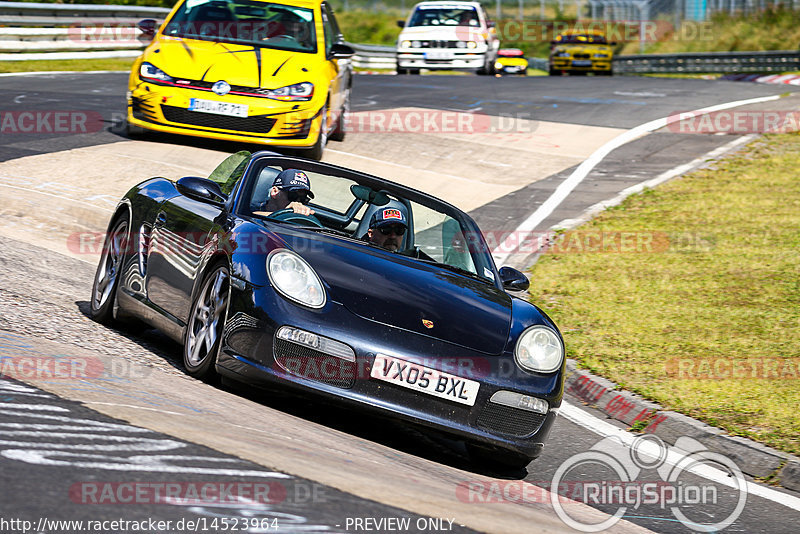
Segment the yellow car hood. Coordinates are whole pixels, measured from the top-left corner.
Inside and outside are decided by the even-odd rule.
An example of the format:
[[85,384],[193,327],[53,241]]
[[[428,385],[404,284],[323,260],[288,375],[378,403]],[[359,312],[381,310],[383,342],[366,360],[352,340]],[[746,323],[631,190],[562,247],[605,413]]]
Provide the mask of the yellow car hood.
[[144,57],[144,61],[148,61],[174,78],[215,82],[223,79],[230,84],[251,87],[262,87],[272,89],[289,84],[311,81],[316,74],[315,69],[317,61],[316,55],[228,43],[185,39],[164,39]]

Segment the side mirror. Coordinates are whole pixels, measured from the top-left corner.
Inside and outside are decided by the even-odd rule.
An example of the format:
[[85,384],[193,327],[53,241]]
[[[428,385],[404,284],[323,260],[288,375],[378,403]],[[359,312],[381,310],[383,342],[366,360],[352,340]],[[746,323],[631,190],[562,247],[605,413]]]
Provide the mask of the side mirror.
[[227,198],[217,183],[205,178],[195,177],[182,177],[176,183],[176,188],[180,194],[193,199],[221,207],[226,202]]
[[405,21],[403,20],[397,20],[397,26],[400,28],[404,28],[405,26]]
[[517,270],[507,266],[499,268],[500,279],[505,290],[524,291],[529,288],[530,282],[524,274]]
[[137,28],[144,34],[151,37],[155,35],[158,25],[156,20],[152,19],[143,19],[137,23]]
[[611,46],[616,46],[617,44],[617,42],[615,41],[613,41],[608,44]]
[[352,57],[356,52],[352,47],[346,44],[342,43],[334,43],[331,48],[330,53],[331,58],[336,59],[344,59]]
[[490,28],[495,28],[496,26],[496,25],[495,21],[490,21],[492,20],[488,21],[487,22],[487,27]]

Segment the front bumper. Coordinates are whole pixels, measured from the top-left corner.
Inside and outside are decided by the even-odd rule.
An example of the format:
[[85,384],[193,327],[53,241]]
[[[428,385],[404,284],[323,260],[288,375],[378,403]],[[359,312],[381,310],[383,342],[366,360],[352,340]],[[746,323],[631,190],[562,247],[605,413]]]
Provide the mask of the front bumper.
[[577,59],[569,57],[562,58],[558,57],[553,57],[550,61],[550,68],[554,70],[580,72],[607,72],[611,70],[613,61],[609,58],[605,59]]
[[427,49],[417,48],[413,52],[407,51],[397,53],[397,66],[400,68],[424,68],[433,70],[438,69],[457,70],[461,69],[468,70],[477,70],[485,67],[486,63],[486,52],[480,52],[474,51],[466,52],[454,51],[450,52],[453,56],[445,58],[433,58],[429,57],[432,51],[439,52],[439,49],[425,50]]
[[[311,147],[318,137],[321,123],[320,109],[313,100],[304,102],[284,102],[256,97],[220,97],[211,92],[145,83],[140,83],[130,92],[127,104],[127,119],[130,124],[155,131],[242,142],[289,147]],[[248,106],[248,117],[238,117],[193,111],[188,110],[192,98],[215,101],[225,101]]]
[[[291,304],[268,288],[256,289],[232,290],[228,320],[217,367],[224,376],[259,387],[281,385],[310,394],[320,400],[346,404],[437,429],[487,446],[503,448],[532,458],[538,456],[553,423],[563,395],[563,371],[548,375],[536,376],[523,372],[516,367],[511,354],[489,356],[428,337],[400,330],[355,316],[341,304],[330,301],[320,310],[310,310]],[[441,366],[439,370],[481,382],[475,403],[471,406],[419,392],[370,377],[370,372],[378,352],[429,367]],[[288,325],[324,336],[349,346],[355,354],[356,361],[352,363],[274,337],[281,325]],[[546,400],[549,407],[546,413],[536,413],[495,403],[489,399],[499,390],[516,392]]]

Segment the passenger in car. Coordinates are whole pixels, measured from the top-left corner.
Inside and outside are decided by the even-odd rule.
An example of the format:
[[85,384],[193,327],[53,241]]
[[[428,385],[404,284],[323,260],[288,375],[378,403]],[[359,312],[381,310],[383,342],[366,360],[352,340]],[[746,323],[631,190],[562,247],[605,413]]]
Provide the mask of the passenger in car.
[[297,169],[287,169],[280,172],[274,181],[267,199],[262,205],[260,210],[252,213],[262,216],[267,216],[274,212],[284,209],[291,209],[296,213],[304,215],[313,215],[315,211],[307,206],[310,199],[315,198],[310,186],[310,180],[305,172]]
[[405,215],[401,209],[395,208],[383,208],[376,211],[371,217],[368,231],[366,237],[369,242],[384,248],[395,253],[400,248],[408,225]]

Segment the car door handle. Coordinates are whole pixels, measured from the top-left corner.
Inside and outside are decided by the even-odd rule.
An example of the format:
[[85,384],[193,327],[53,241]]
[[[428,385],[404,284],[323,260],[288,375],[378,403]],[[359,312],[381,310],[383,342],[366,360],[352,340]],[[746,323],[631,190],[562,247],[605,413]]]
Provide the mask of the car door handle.
[[158,224],[162,225],[166,224],[167,218],[165,212],[162,211],[157,214],[156,220],[156,224]]

